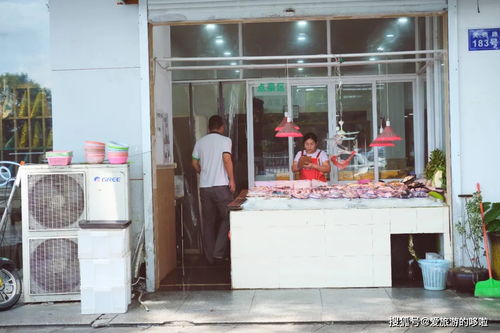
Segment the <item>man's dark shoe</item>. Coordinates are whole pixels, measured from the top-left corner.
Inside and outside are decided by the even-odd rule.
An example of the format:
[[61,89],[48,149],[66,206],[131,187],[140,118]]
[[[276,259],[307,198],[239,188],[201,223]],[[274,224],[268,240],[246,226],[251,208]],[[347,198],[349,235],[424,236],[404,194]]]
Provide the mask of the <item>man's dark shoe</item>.
[[214,257],[214,264],[217,265],[221,265],[225,264],[229,262],[229,258],[219,257]]

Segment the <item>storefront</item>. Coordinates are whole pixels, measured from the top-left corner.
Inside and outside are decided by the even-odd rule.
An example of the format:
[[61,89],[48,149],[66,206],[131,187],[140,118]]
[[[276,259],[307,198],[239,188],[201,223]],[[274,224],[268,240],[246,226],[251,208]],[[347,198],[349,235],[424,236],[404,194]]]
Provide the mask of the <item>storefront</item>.
[[[170,51],[155,57],[155,73],[171,73],[174,161],[181,161],[175,173],[185,181],[186,204],[181,212],[187,234],[196,235],[201,218],[198,207],[196,176],[190,166],[191,150],[195,141],[205,134],[208,118],[215,114],[222,115],[228,124],[228,135],[233,139],[233,155],[239,190],[247,189],[262,181],[297,179],[291,170],[294,155],[302,149],[302,138],[275,138],[275,129],[287,112],[303,133],[314,132],[318,137],[319,148],[345,162],[351,152],[356,153],[346,168],[334,166],[327,176],[330,184],[353,183],[361,179],[391,181],[412,174],[422,175],[428,151],[444,146],[444,131],[443,72],[447,63],[443,43],[444,19],[441,12],[417,16],[402,15],[373,15],[369,18],[297,17],[224,23],[210,22],[171,23],[167,26],[153,26],[154,47],[170,46]],[[327,208],[336,199],[324,199],[319,207],[302,203],[302,209],[284,208],[275,213],[283,217],[278,220],[269,209],[279,203],[231,213],[232,242],[231,282],[233,288],[383,286],[391,286],[391,234],[439,233],[442,254],[452,260],[448,206],[433,207],[432,202],[416,203],[401,210],[378,204],[371,210],[353,206],[353,200]],[[369,146],[389,118],[393,128],[403,138],[395,147],[373,148]],[[361,267],[368,275],[347,268],[343,273],[345,279],[333,279],[318,272],[333,272],[333,266],[346,268],[345,261],[352,262],[352,267]],[[430,217],[430,229],[412,227],[423,216]],[[351,256],[355,250],[335,241],[339,237],[357,248],[362,257]],[[346,132],[339,143],[335,138],[340,130]],[[383,244],[383,251],[372,248],[370,244]],[[361,276],[364,284],[348,276]],[[290,282],[290,276],[295,276],[298,281]],[[324,242],[325,247],[311,248]],[[176,145],[181,140],[190,144]],[[155,32],[163,32],[160,40]]]
[[[176,213],[183,219],[189,250],[198,248],[199,211],[195,175],[189,167],[191,150],[195,140],[204,134],[208,117],[213,114],[223,115],[228,123],[228,135],[232,137],[238,187],[244,190],[259,181],[294,178],[289,167],[294,155],[301,147],[300,139],[274,138],[274,129],[287,111],[304,132],[315,131],[321,148],[344,159],[331,140],[340,128],[349,133],[343,144],[346,152],[357,151],[357,155],[345,169],[333,168],[328,176],[330,183],[351,183],[360,179],[395,180],[413,173],[421,175],[430,152],[437,148],[447,151],[448,161],[448,201],[440,230],[431,231],[448,239],[440,250],[448,257],[461,260],[459,248],[453,241],[452,224],[462,213],[456,194],[473,191],[470,185],[477,180],[465,156],[474,157],[477,152],[471,132],[463,130],[462,119],[468,120],[476,133],[484,132],[473,126],[469,102],[460,93],[472,87],[462,75],[472,75],[470,71],[458,68],[459,57],[471,71],[479,55],[467,53],[465,44],[466,22],[477,15],[476,25],[494,24],[494,15],[498,10],[494,1],[483,1],[480,15],[471,4],[460,1],[406,1],[395,9],[393,1],[311,2],[307,1],[273,4],[251,1],[204,3],[189,1],[173,3],[161,0],[152,0],[134,5],[113,7],[107,3],[101,24],[106,26],[114,22],[128,29],[139,20],[139,28],[129,29],[134,40],[119,47],[130,58],[107,57],[108,65],[98,61],[90,66],[105,74],[106,67],[129,68],[131,72],[117,87],[127,82],[141,92],[140,97],[133,96],[134,105],[140,107],[140,114],[125,106],[135,120],[123,121],[128,125],[141,123],[141,131],[134,143],[142,154],[135,165],[138,186],[135,193],[139,199],[134,210],[145,220],[147,277],[150,290],[158,283],[159,257],[153,244],[158,243],[153,220],[157,171],[167,164],[176,163],[175,173],[184,191],[182,204]],[[395,132],[404,139],[392,148],[373,149],[368,146],[389,118]],[[54,1],[54,17],[71,25],[61,14],[67,13],[59,1]],[[71,136],[64,130],[55,135],[55,143]],[[482,52],[485,64],[493,64],[493,55]],[[491,104],[484,102],[486,115],[494,117]],[[54,94],[55,108],[57,95],[67,89],[59,85]],[[61,69],[74,61],[65,60],[59,63]],[[61,79],[68,74],[66,69],[57,73]],[[476,91],[483,98],[492,92]],[[420,232],[410,228],[399,233]],[[93,46],[102,45],[112,35]],[[122,18],[114,13],[118,7]],[[386,214],[393,214],[389,206]]]

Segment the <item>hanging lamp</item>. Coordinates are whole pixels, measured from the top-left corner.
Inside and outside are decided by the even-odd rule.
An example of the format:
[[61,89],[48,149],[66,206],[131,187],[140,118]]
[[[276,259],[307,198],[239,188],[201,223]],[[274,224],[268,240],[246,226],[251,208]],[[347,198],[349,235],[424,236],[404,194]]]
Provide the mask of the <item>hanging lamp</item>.
[[402,138],[396,134],[390,125],[390,121],[388,120],[386,121],[386,125],[385,127],[378,136],[374,140],[374,142],[383,142],[398,141],[402,140]]
[[287,121],[283,128],[276,133],[275,137],[303,137],[302,133],[296,129],[293,123],[290,118],[287,117]]
[[[285,116],[282,121],[274,130],[278,131],[275,135],[275,137],[303,137],[302,132],[298,131],[299,127],[295,124],[293,122],[288,111],[284,113]],[[288,75],[288,59],[286,64],[286,68],[287,90],[289,86]]]
[[[369,146],[372,147],[392,147],[396,145],[392,141],[399,141],[403,139],[396,134],[390,125],[389,116],[388,88],[388,83],[386,80],[386,103],[387,117],[386,124],[385,128],[381,129],[379,134],[372,142]],[[387,63],[386,65],[386,77],[387,75]]]
[[382,142],[383,141],[376,142],[374,141],[368,146],[373,147],[393,147],[396,145],[392,142],[388,141]]
[[[288,120],[285,112],[285,115],[280,123],[275,129],[275,131],[279,131],[284,128]],[[298,125],[292,122],[293,127],[297,130],[301,129],[300,128]]]

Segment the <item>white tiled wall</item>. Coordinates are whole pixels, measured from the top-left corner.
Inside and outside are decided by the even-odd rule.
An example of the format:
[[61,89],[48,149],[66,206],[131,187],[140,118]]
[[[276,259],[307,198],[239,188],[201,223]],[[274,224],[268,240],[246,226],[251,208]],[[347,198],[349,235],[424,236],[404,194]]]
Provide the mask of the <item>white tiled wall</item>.
[[232,282],[233,288],[300,288],[335,287],[376,287],[391,286],[391,258],[390,235],[406,233],[443,233],[444,257],[450,259],[452,254],[448,228],[449,222],[448,207],[430,207],[424,208],[301,210],[271,211],[239,211],[231,212],[231,234]]

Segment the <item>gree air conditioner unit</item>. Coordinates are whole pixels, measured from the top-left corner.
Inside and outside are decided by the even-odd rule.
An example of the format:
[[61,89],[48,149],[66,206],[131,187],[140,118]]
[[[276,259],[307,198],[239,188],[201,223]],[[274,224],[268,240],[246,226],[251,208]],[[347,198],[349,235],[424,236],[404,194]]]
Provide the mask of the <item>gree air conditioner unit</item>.
[[100,221],[129,220],[129,200],[128,165],[75,164],[67,166],[30,165],[22,166],[19,173],[21,178],[23,245],[23,285],[25,302],[67,301],[80,299],[80,271],[78,257],[78,236],[79,222],[83,220]]

